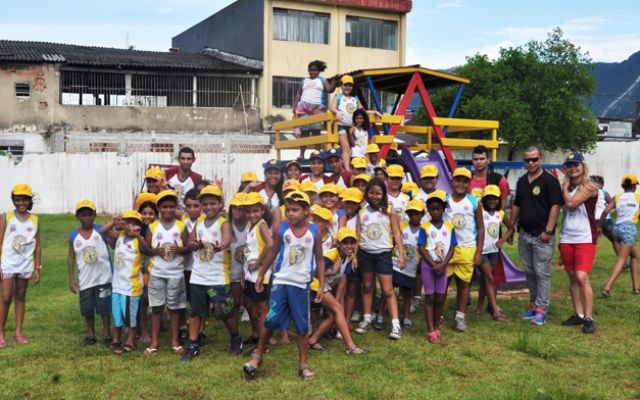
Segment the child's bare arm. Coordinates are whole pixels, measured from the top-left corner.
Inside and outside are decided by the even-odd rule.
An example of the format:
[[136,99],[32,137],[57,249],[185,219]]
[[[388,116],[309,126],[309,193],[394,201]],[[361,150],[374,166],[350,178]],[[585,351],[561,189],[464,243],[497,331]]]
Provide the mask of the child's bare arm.
[[[265,246],[262,253],[260,254],[253,267],[253,268],[250,267],[251,272],[252,271],[259,267],[261,272],[263,269],[266,274],[266,269],[262,268],[265,264],[268,268],[272,264],[275,259],[275,254],[272,260],[272,249],[274,246],[274,239],[270,234],[268,228],[265,223],[261,223],[258,228],[260,229],[260,235],[262,236]],[[280,237],[277,234],[276,237]]]
[[318,274],[319,290],[317,291],[317,295],[314,302],[319,303],[322,301],[323,295],[323,291],[325,280],[325,267],[323,251],[322,246],[322,241],[316,238],[314,245],[315,260],[316,262]]
[[484,237],[485,233],[483,217],[483,212],[481,207],[478,207],[475,212],[475,217],[477,236],[477,243],[476,252],[474,256],[473,263],[474,266],[480,266],[482,258],[482,251],[484,243]]
[[396,211],[392,207],[390,218],[393,236],[393,238],[398,250],[398,265],[400,269],[404,269],[406,265],[405,254],[404,247],[403,246],[402,237],[399,226],[399,219]]
[[75,253],[72,241],[70,239],[69,244],[69,249],[67,262],[68,266],[69,282],[69,287],[72,293],[77,294],[78,289],[78,285],[75,279]]

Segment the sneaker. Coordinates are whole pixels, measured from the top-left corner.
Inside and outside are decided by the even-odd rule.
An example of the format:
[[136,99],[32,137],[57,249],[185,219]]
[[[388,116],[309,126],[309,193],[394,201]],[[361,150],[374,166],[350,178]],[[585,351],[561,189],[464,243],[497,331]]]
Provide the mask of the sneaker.
[[569,326],[582,325],[585,321],[585,319],[580,317],[579,315],[574,313],[570,318],[560,324],[563,326]]
[[190,361],[199,356],[200,354],[200,350],[198,346],[189,346],[187,350],[184,354],[181,359],[181,361]]
[[392,329],[392,330],[389,335],[389,338],[394,339],[401,339],[402,337],[402,331],[400,327],[398,326],[394,326]]
[[412,303],[414,306],[415,307],[420,307],[422,304],[422,298],[419,296],[414,296],[412,299]]
[[521,315],[521,318],[526,319],[532,319],[536,314],[536,308],[535,304],[531,304],[531,306],[526,312]]
[[351,319],[352,322],[356,322],[360,321],[361,317],[361,316],[360,312],[356,311],[355,310],[352,314]]
[[545,323],[546,317],[546,312],[542,309],[537,307],[535,316],[531,319],[531,323],[534,324],[538,325],[542,325]]
[[412,323],[410,319],[406,318],[404,318],[401,323],[401,327],[404,328],[410,328],[412,327]]
[[335,341],[337,340],[336,335],[336,333],[332,330],[331,329],[327,331],[324,336],[325,336],[326,339],[330,341]]
[[83,347],[97,343],[97,339],[93,336],[86,336],[80,344],[81,347]]
[[[492,309],[491,305],[487,305],[485,310],[487,314],[493,315],[493,307]],[[498,312],[499,314],[504,316],[505,315],[500,307],[498,305]]]
[[229,354],[232,355],[238,355],[242,354],[243,342],[241,337],[236,338],[238,339],[231,339],[230,343],[230,347]]
[[113,341],[111,337],[103,337],[102,342],[102,346],[105,348],[109,348],[111,345]]
[[415,313],[416,307],[413,303],[411,303],[410,308],[410,314],[411,314]]
[[248,322],[250,321],[250,317],[248,312],[245,308],[242,314],[241,321],[242,322]]
[[367,320],[363,320],[358,326],[355,331],[356,333],[363,334],[372,329],[373,327],[371,323],[366,321]]
[[207,336],[205,332],[204,331],[200,331],[198,335],[198,339],[199,343],[200,346],[204,346],[206,343],[206,338]]
[[336,339],[339,340],[343,340],[343,338],[342,334],[338,331],[335,336]]
[[595,325],[595,324],[592,318],[585,318],[584,321],[582,331],[585,334],[594,334],[596,330]]
[[455,331],[464,333],[467,332],[467,327],[465,323],[465,319],[463,318],[455,318],[454,323],[454,329]]
[[179,343],[182,347],[188,341],[189,337],[189,333],[187,329],[185,328],[180,328],[179,333]]
[[376,321],[375,320],[373,327],[379,330],[385,329],[384,328],[384,320],[383,316],[377,316]]

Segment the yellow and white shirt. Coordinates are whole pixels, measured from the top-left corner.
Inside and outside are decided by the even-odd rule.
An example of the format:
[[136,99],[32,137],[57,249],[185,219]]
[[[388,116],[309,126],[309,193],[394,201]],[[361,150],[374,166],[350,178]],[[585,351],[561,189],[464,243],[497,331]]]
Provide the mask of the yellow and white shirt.
[[94,287],[111,283],[112,279],[113,269],[110,255],[105,238],[100,233],[101,225],[95,225],[89,236],[85,238],[78,230],[72,232],[69,236],[70,243],[74,251],[76,263],[78,268],[78,281],[79,289],[83,290]]
[[395,251],[392,260],[394,270],[404,275],[414,278],[416,277],[418,265],[421,259],[418,249],[418,240],[423,229],[421,226],[414,229],[406,222],[400,224],[402,239],[405,255],[406,265],[404,269],[400,269],[398,262],[398,250]]
[[16,216],[15,211],[5,212],[5,222],[6,222],[0,262],[0,267],[3,273],[21,274],[33,272],[35,265],[34,253],[36,245],[36,237],[39,227],[39,220],[36,215],[30,214],[27,220],[23,222]]
[[[324,253],[325,270],[328,272],[333,272],[337,267],[340,270],[334,275],[325,276],[325,281],[324,292],[330,291],[335,282],[339,281],[342,276],[346,273],[350,273],[354,256],[353,254],[345,258],[341,258],[338,248],[334,248]],[[319,282],[317,278],[314,278],[310,286],[310,289],[317,292],[319,288]]]
[[456,236],[458,241],[458,245],[462,247],[477,247],[477,230],[475,217],[475,213],[478,206],[478,199],[470,194],[465,194],[465,196],[460,202],[455,202],[449,193],[446,198],[449,206],[445,209],[444,216],[444,220],[451,223],[456,230]]
[[355,146],[351,150],[351,158],[358,157],[364,158],[366,155],[366,151],[368,144],[369,133],[367,131],[357,128],[355,129],[354,138]]
[[233,221],[232,226],[232,236],[229,248],[231,262],[229,274],[230,280],[232,282],[240,282],[243,269],[247,259],[248,253],[248,248],[246,244],[247,238],[247,234],[249,227],[248,221],[242,231]]
[[[264,251],[265,243],[261,233],[260,232],[260,224],[266,224],[265,220],[261,220],[256,224],[252,226],[249,222],[246,240],[246,248],[247,246],[246,255],[246,261],[244,265],[245,279],[246,281],[255,283],[258,275],[259,269],[256,268],[253,272],[249,272],[249,266],[257,261],[259,257]],[[263,284],[268,284],[271,273],[272,270],[268,269],[264,277]]]
[[640,212],[640,194],[637,194],[629,192],[624,192],[624,193],[616,195],[614,199],[615,200],[617,217],[616,218],[616,224],[624,222],[630,222],[637,223]]
[[280,224],[281,247],[274,274],[273,285],[288,285],[298,287],[304,289],[309,289],[312,281],[315,268],[315,242],[318,237],[318,226],[312,223],[308,223],[307,230],[299,237],[294,234],[288,222]]
[[436,262],[442,262],[446,257],[452,245],[457,245],[457,232],[451,223],[444,221],[439,228],[431,222],[428,222],[422,225],[422,230],[418,239],[418,245],[424,247],[429,253],[432,259]]
[[194,252],[193,263],[193,268],[190,281],[193,284],[209,286],[225,285],[230,283],[229,274],[230,266],[230,262],[229,258],[225,256],[226,250],[213,254],[211,244],[222,243],[222,227],[228,221],[224,218],[219,216],[207,226],[206,216],[202,215],[198,219],[195,227],[197,239],[206,245]]
[[128,239],[123,231],[117,239],[115,246],[114,271],[112,286],[112,292],[128,296],[141,296],[143,293],[143,279],[141,270],[143,258],[143,253],[140,251],[138,238]]
[[[190,236],[199,218],[192,220],[186,212],[183,216],[182,220],[188,233]],[[188,253],[183,255],[184,261],[184,271],[191,271],[193,268],[193,257],[194,257],[193,253]]]
[[504,217],[504,211],[495,211],[491,213],[485,210],[483,212],[483,219],[485,232],[483,248],[483,254],[495,253],[499,251],[496,244],[499,239],[500,233],[500,226],[502,221]]
[[392,206],[387,206],[387,211],[389,215],[384,215],[380,210],[372,211],[368,206],[359,210],[359,217],[361,229],[360,248],[366,252],[375,254],[393,250],[393,244],[392,231],[390,217],[392,210]]
[[406,213],[406,209],[410,199],[408,195],[401,192],[395,197],[388,193],[388,204],[392,206],[396,210],[400,222],[408,222],[408,217]]
[[[152,237],[150,247],[154,248],[161,247],[167,248],[168,246],[175,245],[183,248],[182,234],[185,228],[184,222],[176,220],[168,229],[158,220],[149,225]],[[184,276],[184,256],[174,253],[163,256],[153,256],[151,262],[152,267],[150,274],[157,277],[167,279],[178,278]]]

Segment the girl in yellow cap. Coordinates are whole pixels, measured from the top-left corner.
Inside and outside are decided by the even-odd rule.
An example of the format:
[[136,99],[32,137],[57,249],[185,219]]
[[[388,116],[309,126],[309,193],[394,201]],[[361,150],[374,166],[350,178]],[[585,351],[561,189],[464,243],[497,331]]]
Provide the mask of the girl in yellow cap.
[[39,223],[38,217],[30,213],[33,205],[33,193],[31,187],[25,184],[19,184],[12,189],[11,198],[16,210],[7,212],[0,218],[0,230],[1,234],[0,245],[1,251],[0,270],[2,293],[2,301],[0,305],[0,348],[7,347],[4,330],[11,302],[15,297],[15,332],[12,339],[19,344],[25,344],[29,342],[22,334],[22,330],[25,308],[25,300],[28,282],[33,276],[35,285],[40,282],[41,258],[41,247]]

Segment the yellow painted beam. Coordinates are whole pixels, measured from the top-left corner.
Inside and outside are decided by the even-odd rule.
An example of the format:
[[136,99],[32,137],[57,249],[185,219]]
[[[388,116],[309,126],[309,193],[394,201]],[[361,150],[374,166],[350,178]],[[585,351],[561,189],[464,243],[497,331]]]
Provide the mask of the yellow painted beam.
[[460,119],[452,118],[447,118],[435,117],[433,119],[433,123],[440,126],[448,126],[450,131],[452,127],[456,127],[473,128],[476,130],[484,130],[499,129],[499,121],[483,120]]
[[496,149],[500,146],[498,141],[484,140],[466,139],[442,138],[442,145],[449,147],[453,149],[466,149],[473,148],[479,145],[483,145],[490,149]]
[[405,126],[407,125],[398,127],[398,132],[408,133],[413,134],[425,134],[434,133],[434,131],[432,127],[420,126]]
[[403,122],[404,116],[400,115],[397,115],[383,114],[381,118],[374,114],[368,116],[371,123],[394,124],[400,124]]
[[284,121],[278,122],[273,125],[273,130],[291,130],[296,127],[314,123],[332,121],[336,121],[335,114],[329,112],[327,113],[321,114],[308,117],[293,119],[289,121]]
[[333,143],[339,143],[338,134],[334,134],[330,135],[323,135],[285,141],[281,142],[276,142],[273,147],[277,150],[288,149],[298,149],[303,146],[322,145]]
[[388,144],[393,143],[394,139],[394,136],[386,135],[377,135],[373,137],[376,144]]

